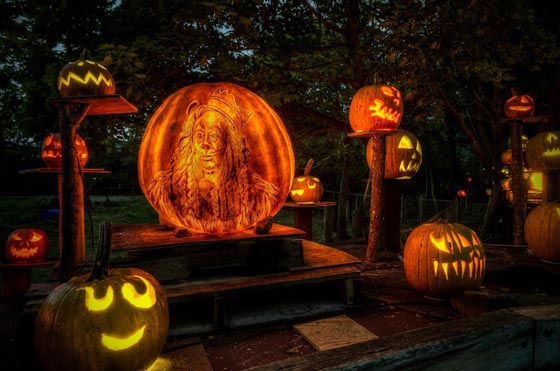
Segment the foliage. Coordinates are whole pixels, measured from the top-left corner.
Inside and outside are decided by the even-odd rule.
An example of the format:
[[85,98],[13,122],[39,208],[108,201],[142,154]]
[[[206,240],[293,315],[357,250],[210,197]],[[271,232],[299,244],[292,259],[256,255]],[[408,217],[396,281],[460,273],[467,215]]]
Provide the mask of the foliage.
[[[98,0],[33,4],[29,2],[4,2],[1,7],[6,20],[0,31],[0,125],[2,129],[2,157],[14,156],[13,147],[38,153],[41,140],[50,131],[57,131],[56,111],[46,103],[48,97],[56,96],[55,78],[62,65],[77,58],[84,46],[92,52],[92,59],[107,65],[117,82],[117,91],[140,109],[137,115],[88,118],[79,129],[91,153],[90,167],[103,167],[114,171],[104,182],[116,192],[137,191],[135,159],[146,123],[164,98],[186,85],[206,81],[232,81],[253,90],[278,110],[290,131],[299,169],[309,157],[317,160],[313,173],[320,177],[326,189],[337,190],[346,152],[352,159],[351,188],[362,188],[367,172],[364,144],[355,139],[344,139],[348,126],[348,107],[356,89],[375,82],[397,86],[404,96],[404,117],[400,127],[417,135],[424,149],[422,169],[412,181],[417,191],[450,198],[468,173],[484,189],[499,180],[499,157],[505,148],[509,129],[500,123],[504,103],[512,87],[535,98],[537,115],[545,115],[547,122],[526,129],[532,136],[543,126],[559,126],[559,27],[549,2],[455,1],[319,1],[247,0],[207,2],[155,1],[123,0],[118,2]],[[4,168],[13,174],[15,165]]]

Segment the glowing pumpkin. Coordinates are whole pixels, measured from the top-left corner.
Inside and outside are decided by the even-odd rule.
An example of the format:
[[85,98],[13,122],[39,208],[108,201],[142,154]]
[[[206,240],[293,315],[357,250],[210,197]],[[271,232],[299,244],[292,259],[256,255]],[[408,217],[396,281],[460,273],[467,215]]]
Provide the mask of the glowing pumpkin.
[[310,171],[313,164],[313,159],[310,159],[307,163],[302,176],[295,177],[290,193],[290,197],[294,202],[303,203],[313,203],[320,202],[323,194],[323,186],[319,178],[310,175]]
[[107,269],[110,252],[100,262],[96,258],[91,275],[78,276],[60,285],[45,298],[38,312],[35,325],[35,347],[38,358],[45,370],[128,370],[132,371],[145,369],[155,361],[165,345],[169,323],[168,303],[165,295],[157,280],[147,272],[134,268]]
[[511,165],[512,159],[512,153],[511,149],[507,149],[509,150],[505,150],[501,155],[501,160],[502,164],[507,165]]
[[350,105],[349,118],[350,124],[354,132],[362,132],[382,130],[395,130],[399,125],[401,121],[404,109],[402,97],[399,90],[392,86],[382,85],[373,85],[360,88],[353,97]]
[[[420,168],[422,161],[422,149],[419,140],[410,132],[403,130],[397,130],[386,137],[385,171],[384,175],[385,179],[410,179],[417,173]],[[372,165],[373,147],[373,143],[371,138],[366,147],[366,160],[370,169]]]
[[411,287],[429,296],[441,297],[455,294],[465,290],[479,288],[483,280],[485,271],[485,253],[482,243],[474,231],[461,224],[438,221],[434,223],[426,223],[415,228],[408,237],[404,249],[404,268],[407,280]]
[[49,239],[47,234],[43,230],[37,229],[18,229],[10,234],[5,245],[5,255],[8,262],[15,263],[27,263],[43,261],[47,257],[49,249]]
[[102,64],[85,59],[81,59],[67,64],[60,71],[57,84],[59,91],[62,97],[71,96],[89,96],[110,95],[115,94],[116,90],[115,82],[110,72]]
[[556,262],[560,262],[560,203],[543,203],[530,211],[526,219],[524,228],[525,236],[528,246],[536,256],[541,259]]
[[[60,136],[60,132],[59,133],[51,134],[44,139],[41,151],[41,155],[48,168],[60,169],[62,166],[62,145]],[[86,143],[82,137],[76,134],[74,141],[78,160],[80,167],[84,168],[88,160],[89,155]]]
[[528,164],[532,170],[551,171],[560,170],[560,131],[549,131],[540,133],[531,138],[528,143],[526,155]]
[[533,115],[535,106],[533,98],[527,95],[514,95],[507,100],[504,106],[504,113],[507,118],[524,118],[529,117]]
[[467,191],[464,189],[459,189],[456,194],[457,194],[457,197],[462,198],[466,198],[468,195]]
[[138,166],[139,183],[147,199],[158,213],[162,223],[180,229],[201,233],[226,234],[250,228],[269,219],[281,209],[288,195],[293,180],[295,163],[291,142],[283,122],[269,105],[254,93],[240,86],[229,83],[200,83],[183,88],[166,99],[152,117],[144,134],[139,153]]

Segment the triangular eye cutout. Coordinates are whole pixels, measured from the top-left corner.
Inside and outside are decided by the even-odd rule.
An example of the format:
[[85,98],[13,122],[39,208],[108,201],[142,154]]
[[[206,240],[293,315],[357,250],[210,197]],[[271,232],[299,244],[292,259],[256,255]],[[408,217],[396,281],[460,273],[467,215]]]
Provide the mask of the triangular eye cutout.
[[405,135],[406,136],[401,137],[400,141],[398,145],[398,148],[412,149],[414,148],[411,141],[409,137]]
[[417,152],[421,154],[422,153],[422,149],[421,146],[420,141],[417,141],[416,149],[416,153]]

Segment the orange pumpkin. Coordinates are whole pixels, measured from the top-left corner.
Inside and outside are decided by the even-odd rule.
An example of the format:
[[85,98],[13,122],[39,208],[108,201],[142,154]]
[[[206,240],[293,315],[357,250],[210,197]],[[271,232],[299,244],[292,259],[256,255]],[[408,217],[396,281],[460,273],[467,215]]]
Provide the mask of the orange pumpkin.
[[543,203],[530,211],[526,219],[524,227],[525,236],[528,246],[536,256],[542,259],[556,262],[560,262],[560,203]]
[[528,143],[526,155],[528,164],[532,170],[551,171],[560,170],[560,131],[549,131],[540,133],[531,138]]
[[18,229],[10,234],[5,245],[5,255],[8,262],[15,263],[27,263],[43,261],[47,257],[49,249],[49,240],[47,234],[43,230],[37,229]]
[[[384,179],[411,179],[418,171],[422,163],[422,148],[420,143],[416,136],[407,131],[399,129],[385,137],[386,142],[385,167]],[[373,149],[373,143],[371,138],[366,147],[366,160],[370,169],[372,165]]]
[[420,225],[413,230],[405,243],[403,260],[406,277],[411,287],[429,296],[441,297],[455,294],[464,290],[475,289],[479,288],[483,280],[485,271],[485,253],[482,243],[474,231],[463,225],[456,223],[449,223],[442,221]]
[[84,59],[82,59],[69,63],[64,66],[59,73],[57,86],[62,97],[73,96],[87,96],[110,95],[115,94],[116,90],[115,82],[110,72],[102,65],[96,62]]
[[532,116],[534,112],[534,102],[533,98],[527,95],[514,95],[507,100],[504,106],[504,113],[507,118],[524,118]]
[[505,150],[501,155],[501,160],[502,164],[507,165],[511,165],[512,159],[512,153],[511,149],[507,149],[509,150]]
[[148,124],[139,150],[138,167],[139,183],[147,199],[157,212],[163,224],[198,233],[227,234],[246,229],[268,220],[281,209],[287,197],[293,180],[295,163],[291,142],[283,122],[271,107],[261,98],[243,87],[230,83],[201,83],[185,87],[168,97],[157,110]]
[[[59,133],[51,134],[45,138],[42,145],[41,155],[48,168],[60,169],[62,166],[62,145],[60,136],[60,132]],[[84,168],[88,160],[89,155],[86,143],[82,137],[76,134],[74,141],[78,159],[81,168]]]
[[351,102],[349,116],[350,125],[355,132],[394,130],[398,127],[401,121],[404,109],[402,97],[400,91],[393,86],[381,85],[373,85],[360,88],[353,97]]
[[290,191],[290,196],[293,201],[299,203],[313,203],[320,202],[323,194],[323,187],[319,178],[310,175],[310,171],[313,164],[313,159],[310,159],[307,163],[302,176],[295,177],[295,178]]

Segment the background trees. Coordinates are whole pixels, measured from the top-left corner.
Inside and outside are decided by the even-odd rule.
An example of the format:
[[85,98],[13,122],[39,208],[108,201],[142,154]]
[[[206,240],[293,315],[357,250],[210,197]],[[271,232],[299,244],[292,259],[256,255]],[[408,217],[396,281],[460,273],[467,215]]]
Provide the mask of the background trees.
[[148,119],[164,98],[183,86],[202,81],[230,81],[247,87],[265,98],[279,112],[290,131],[300,170],[309,158],[316,159],[313,172],[323,180],[327,190],[347,189],[361,193],[368,174],[362,141],[346,138],[348,106],[356,89],[375,82],[396,85],[405,96],[405,114],[401,127],[416,134],[424,146],[424,164],[420,173],[407,184],[410,190],[449,199],[467,175],[473,177],[479,193],[494,185],[500,176],[499,156],[507,146],[508,128],[500,124],[503,104],[512,88],[535,97],[538,114],[547,117],[543,124],[525,128],[530,136],[543,128],[559,127],[559,27],[551,2],[541,1],[371,1],[282,1],[278,0],[194,1],[54,1],[49,4],[30,1],[3,1],[1,9],[3,16],[0,32],[0,113],[3,188],[8,194],[37,191],[31,180],[14,174],[21,169],[40,165],[39,146],[48,131],[57,131],[56,111],[47,103],[47,97],[56,96],[56,76],[64,64],[77,58],[84,47],[90,50],[93,59],[106,64],[116,79],[118,91],[140,109],[137,115],[90,118],[78,129],[90,147],[92,167],[103,167],[113,171],[113,175],[88,182],[96,192],[136,192],[136,153]]

